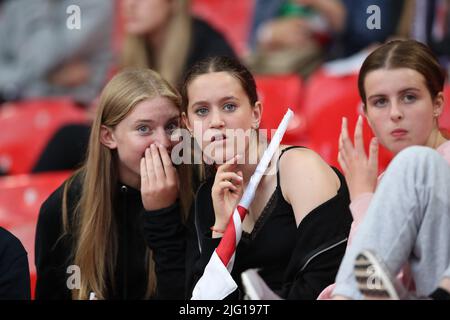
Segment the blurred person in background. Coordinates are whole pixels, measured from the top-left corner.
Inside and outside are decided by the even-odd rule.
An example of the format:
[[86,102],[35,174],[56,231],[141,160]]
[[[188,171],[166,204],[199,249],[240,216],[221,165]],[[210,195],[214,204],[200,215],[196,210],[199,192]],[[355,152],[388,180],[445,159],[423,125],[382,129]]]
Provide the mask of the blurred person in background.
[[[333,4],[334,1],[308,1],[256,0],[254,13],[249,38],[249,45],[255,53],[260,45],[269,46],[280,45],[284,42],[284,46],[301,48],[305,52],[305,47],[300,45],[307,39],[303,36],[308,33],[304,25],[317,26],[317,22],[301,23],[305,18],[300,15],[296,17],[282,17],[290,10],[286,10],[289,6],[293,9],[293,4],[297,3],[297,12],[314,12],[305,5],[309,4],[310,8],[316,8],[316,13],[321,13],[321,19],[328,24],[328,41],[324,47],[323,60],[329,60],[347,57],[356,53],[375,43],[382,43],[392,36],[396,34],[399,27],[399,18],[402,14],[404,0],[341,0]],[[369,7],[375,5],[380,11],[380,29],[371,29],[367,28],[367,22],[372,14],[367,12]],[[312,21],[318,21],[317,16]]]
[[346,12],[341,0],[257,0],[251,29],[249,43],[253,53],[248,57],[247,62],[251,69],[256,73],[274,74],[281,73],[291,73],[296,72],[304,76],[308,75],[322,62],[324,50],[335,33],[341,32],[345,24]]
[[48,96],[70,96],[77,102],[84,105],[90,103],[98,94],[105,83],[112,56],[110,48],[112,25],[111,18],[114,14],[114,1],[108,0],[32,0],[5,0],[0,6],[0,100],[9,101]]
[[123,50],[122,67],[135,67],[150,68],[157,71],[173,85],[178,86],[185,71],[196,62],[209,56],[224,56],[235,57],[234,51],[221,33],[214,29],[206,22],[190,15],[190,0],[122,0],[122,7],[125,24],[125,38]]
[[[124,17],[125,36],[120,67],[149,68],[157,71],[174,86],[178,85],[185,70],[197,61],[209,56],[223,55],[224,56],[235,57],[235,53],[222,34],[215,30],[207,23],[190,15],[190,0],[122,0],[120,8]],[[68,170],[76,168],[81,165],[87,147],[90,125],[73,124],[61,128],[53,137],[48,144],[34,167],[32,172],[42,172],[54,170]]]

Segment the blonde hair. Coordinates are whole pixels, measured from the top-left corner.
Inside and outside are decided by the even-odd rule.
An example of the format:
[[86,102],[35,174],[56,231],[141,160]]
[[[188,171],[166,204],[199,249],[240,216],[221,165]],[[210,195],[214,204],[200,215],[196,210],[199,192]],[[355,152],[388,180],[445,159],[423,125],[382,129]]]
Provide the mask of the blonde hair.
[[[106,86],[101,95],[97,112],[91,130],[87,156],[84,166],[66,183],[63,196],[63,224],[65,233],[73,232],[75,243],[73,254],[74,263],[82,270],[81,288],[72,290],[72,299],[88,299],[92,290],[98,299],[107,299],[107,280],[114,285],[114,267],[116,262],[118,247],[116,224],[113,205],[115,188],[118,181],[117,170],[117,159],[114,152],[100,142],[100,133],[102,125],[113,128],[132,112],[135,107],[139,102],[159,96],[167,98],[171,101],[180,109],[181,102],[179,94],[156,72],[149,70],[125,70],[114,77]],[[190,174],[187,165],[177,167],[180,179],[180,190],[187,191],[182,193],[180,197],[183,220],[185,221],[193,197],[190,185]],[[74,210],[73,225],[69,227],[67,201],[67,195],[71,184],[76,176],[80,177],[82,186],[81,196]],[[148,262],[148,281],[146,298],[152,296],[156,289],[156,277],[152,253],[149,248],[147,252]]]
[[158,52],[153,52],[149,45],[145,35],[126,35],[124,43],[124,49],[122,53],[122,67],[150,68],[160,73],[162,77],[175,86],[180,82],[187,60],[192,34],[192,25],[191,17],[189,13],[190,0],[172,0],[174,4],[173,10],[162,47]]

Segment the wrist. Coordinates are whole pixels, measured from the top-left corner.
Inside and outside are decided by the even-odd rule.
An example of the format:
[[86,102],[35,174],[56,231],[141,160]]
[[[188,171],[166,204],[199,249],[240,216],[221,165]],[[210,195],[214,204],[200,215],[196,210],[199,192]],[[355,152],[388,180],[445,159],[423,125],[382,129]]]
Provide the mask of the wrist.
[[217,229],[214,228],[214,226],[210,228],[212,232],[211,235],[212,238],[219,238],[223,237],[225,230]]
[[145,210],[148,211],[158,211],[165,210],[165,209],[173,207],[176,203],[177,205],[177,201],[176,199],[173,201],[167,201],[161,202],[159,203],[155,201],[151,201],[150,203],[144,203],[143,205]]
[[215,226],[211,226],[210,229],[211,231],[216,233],[223,234],[225,233],[225,228],[216,228]]
[[211,232],[212,231],[215,231],[224,233],[226,229],[227,225],[227,223],[218,222],[216,221],[213,226],[210,227]]

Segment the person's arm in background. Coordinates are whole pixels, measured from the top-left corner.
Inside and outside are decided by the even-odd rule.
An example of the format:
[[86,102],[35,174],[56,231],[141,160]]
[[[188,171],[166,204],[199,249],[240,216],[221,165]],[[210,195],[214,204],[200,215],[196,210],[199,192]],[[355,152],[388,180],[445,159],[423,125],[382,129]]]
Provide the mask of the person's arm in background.
[[293,16],[279,17],[278,14],[282,5],[285,1],[267,1],[256,2],[254,18],[250,36],[250,44],[252,49],[255,49],[259,46],[269,50],[281,48],[301,48],[312,41],[314,32],[332,32],[336,33],[341,32],[344,27],[345,23],[346,10],[340,0],[296,0],[298,5],[312,8],[318,15],[313,19],[305,19],[305,17]]
[[255,0],[254,12],[252,20],[248,43],[251,50],[255,50],[258,42],[258,35],[260,28],[267,22],[275,18],[277,15],[283,2],[284,1],[278,0]]
[[333,32],[340,32],[344,29],[346,16],[346,10],[341,0],[295,0],[298,4],[312,7],[325,18],[328,24]]

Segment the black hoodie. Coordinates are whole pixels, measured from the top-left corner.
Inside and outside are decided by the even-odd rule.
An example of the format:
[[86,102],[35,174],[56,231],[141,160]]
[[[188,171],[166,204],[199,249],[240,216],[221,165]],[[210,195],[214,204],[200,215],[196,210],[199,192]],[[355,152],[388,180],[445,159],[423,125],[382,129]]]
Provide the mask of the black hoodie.
[[[140,192],[128,186],[118,184],[115,193],[115,202],[114,206],[117,224],[118,240],[118,253],[114,276],[114,282],[107,280],[107,299],[143,299],[147,289],[147,261],[146,252],[147,246],[153,250],[157,279],[156,299],[184,299],[184,255],[179,253],[184,253],[184,229],[181,222],[180,211],[178,202],[167,208],[150,212],[144,210]],[[39,216],[36,235],[36,266],[37,272],[36,299],[71,299],[71,293],[67,286],[67,282],[74,284],[73,278],[74,272],[67,268],[73,264],[74,239],[71,234],[62,236],[62,208],[63,184],[43,203]],[[80,196],[81,187],[77,176],[68,193],[69,224],[72,225],[73,209]]]

